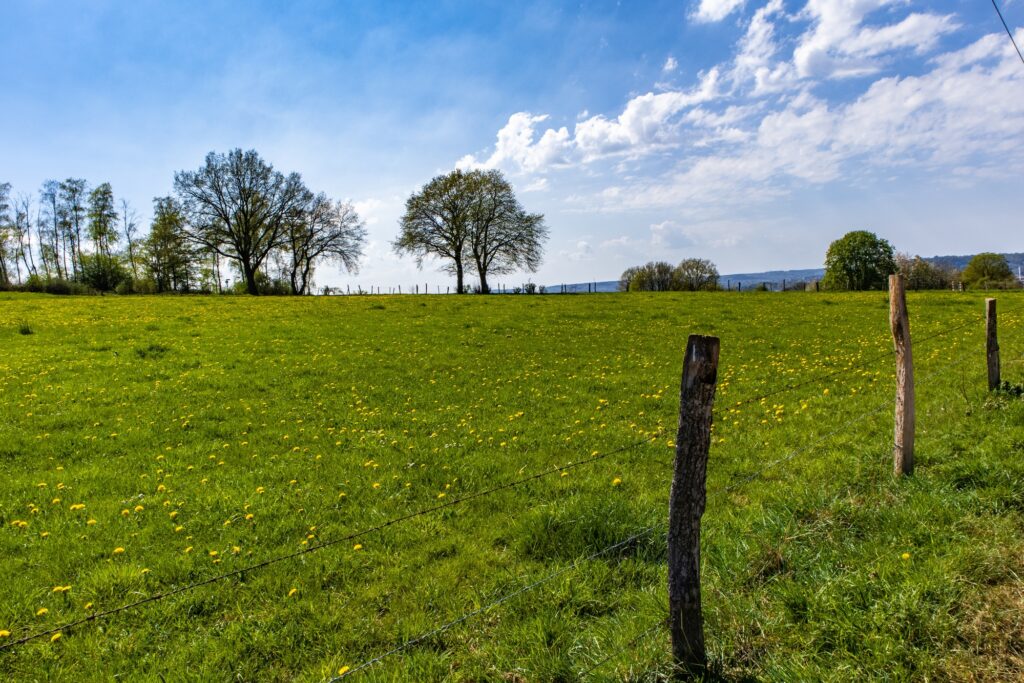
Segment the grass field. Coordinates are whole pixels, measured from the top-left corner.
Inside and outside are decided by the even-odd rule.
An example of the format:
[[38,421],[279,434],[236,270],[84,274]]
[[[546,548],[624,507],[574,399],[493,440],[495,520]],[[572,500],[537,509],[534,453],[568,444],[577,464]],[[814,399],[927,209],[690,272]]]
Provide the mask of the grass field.
[[[61,298],[0,294],[0,630],[0,644],[175,587],[330,541],[419,509],[649,438],[621,453],[152,603],[0,652],[0,677],[15,680],[324,680],[652,526],[656,531],[574,568],[345,680],[486,681],[662,680],[671,669],[667,634],[660,628],[633,642],[667,613],[664,531],[683,346],[690,332],[720,335],[722,350],[703,547],[704,609],[712,669],[727,680],[1010,680],[1024,675],[1024,399],[985,392],[982,295],[910,294],[918,386],[918,472],[902,482],[891,477],[893,366],[885,294],[723,294],[593,295],[589,296],[262,298]],[[1024,383],[1024,294],[1000,293],[1003,377]],[[744,400],[837,369],[835,378],[749,403]]]

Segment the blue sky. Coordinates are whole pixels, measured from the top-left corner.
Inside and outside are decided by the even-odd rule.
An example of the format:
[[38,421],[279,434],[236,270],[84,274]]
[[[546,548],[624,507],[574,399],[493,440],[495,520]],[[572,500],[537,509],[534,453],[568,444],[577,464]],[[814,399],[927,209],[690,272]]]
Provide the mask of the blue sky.
[[[310,188],[352,201],[368,224],[370,242],[359,276],[323,270],[319,284],[448,284],[447,276],[390,252],[405,198],[431,177],[456,167],[497,167],[508,175],[526,208],[546,214],[551,233],[544,267],[532,278],[542,283],[613,279],[627,266],[653,259],[712,258],[724,272],[820,266],[828,242],[851,229],[873,229],[904,251],[923,255],[1024,250],[1021,227],[1024,162],[1024,68],[986,0],[712,0],[570,3],[546,2],[63,2],[8,0],[0,12],[0,141],[0,179],[33,194],[46,178],[83,177],[95,184],[108,180],[148,221],[152,197],[169,193],[175,170],[198,168],[207,151],[254,147],[279,170],[301,172]],[[1024,34],[1024,0],[1003,1],[1004,13],[1019,42]]]

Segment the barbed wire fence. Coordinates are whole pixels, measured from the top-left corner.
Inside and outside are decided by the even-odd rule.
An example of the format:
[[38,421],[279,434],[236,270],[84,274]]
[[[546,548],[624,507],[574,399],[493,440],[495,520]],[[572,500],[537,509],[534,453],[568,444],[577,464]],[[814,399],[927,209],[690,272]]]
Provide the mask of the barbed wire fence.
[[[659,431],[619,447],[532,474],[390,519],[380,524],[311,545],[298,551],[274,556],[253,564],[149,595],[134,601],[44,630],[29,633],[0,646],[0,652],[7,651],[35,640],[67,631],[177,595],[370,535],[423,516],[521,486],[543,478],[585,466],[625,453],[636,452],[665,435]],[[656,524],[640,530],[623,540],[587,555],[413,638],[408,639],[329,680],[333,682],[366,670],[419,644],[581,568],[590,562],[652,535],[662,524]],[[740,475],[728,484],[707,490],[708,497],[730,493],[787,463],[818,449],[834,437],[892,408],[892,399],[888,397],[865,411],[783,455],[769,461],[751,473]],[[760,402],[782,394],[822,384],[840,377],[854,369],[865,369],[880,360],[891,357],[894,352],[890,350],[870,356],[851,365],[821,373],[802,381],[787,384],[723,406],[733,408]],[[665,620],[659,620],[579,674],[584,678],[666,626]],[[916,384],[923,386],[952,370],[977,361],[975,356],[963,356],[947,363],[916,380]],[[978,323],[977,315],[913,342],[917,348]],[[1024,307],[1018,306],[1003,311],[1012,313]]]

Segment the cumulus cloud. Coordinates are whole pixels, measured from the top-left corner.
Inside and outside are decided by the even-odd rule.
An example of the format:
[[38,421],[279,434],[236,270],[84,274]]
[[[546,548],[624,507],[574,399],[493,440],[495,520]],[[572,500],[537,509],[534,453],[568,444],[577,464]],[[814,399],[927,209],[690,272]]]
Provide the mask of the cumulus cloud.
[[699,4],[692,15],[693,19],[698,22],[717,22],[722,20],[745,4],[745,0],[700,0]]
[[673,91],[661,93],[648,93],[634,97],[626,105],[622,113],[613,119],[600,115],[591,116],[578,121],[572,134],[564,127],[547,129],[538,138],[536,127],[548,119],[548,115],[534,115],[524,112],[514,113],[498,133],[494,151],[487,159],[479,160],[475,155],[467,155],[456,163],[456,168],[503,168],[510,171],[530,173],[575,162],[588,162],[613,156],[641,156],[677,142],[675,135],[677,115],[694,105],[714,99],[717,94],[719,77],[717,68],[704,73],[695,89],[688,91]]
[[668,73],[674,72],[678,67],[678,62],[673,56],[669,56],[663,66],[662,69],[663,72]]

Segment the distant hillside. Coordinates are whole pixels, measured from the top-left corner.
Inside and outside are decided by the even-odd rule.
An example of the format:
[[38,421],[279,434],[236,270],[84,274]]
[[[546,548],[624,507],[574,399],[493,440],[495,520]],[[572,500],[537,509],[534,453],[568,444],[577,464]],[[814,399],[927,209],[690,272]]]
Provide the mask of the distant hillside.
[[[781,270],[747,273],[721,274],[720,283],[723,287],[727,285],[734,289],[739,285],[743,289],[753,288],[760,284],[764,284],[775,290],[781,289],[784,282],[787,287],[798,282],[812,282],[821,278],[824,274],[824,268],[815,269]],[[587,283],[574,283],[547,285],[545,290],[549,293],[585,293],[589,291],[602,293],[618,291],[619,280],[609,280]],[[950,255],[942,256],[924,257],[928,261],[942,266],[963,270],[974,255]],[[1003,254],[1015,274],[1024,271],[1024,253],[1009,253]]]

